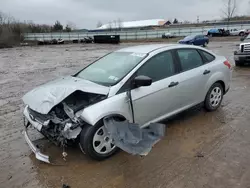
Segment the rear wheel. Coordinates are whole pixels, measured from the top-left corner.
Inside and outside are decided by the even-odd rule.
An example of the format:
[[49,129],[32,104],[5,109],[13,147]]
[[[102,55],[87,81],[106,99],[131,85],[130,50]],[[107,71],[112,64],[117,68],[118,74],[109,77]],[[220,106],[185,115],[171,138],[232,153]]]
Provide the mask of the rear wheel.
[[206,47],[208,44],[208,42],[205,42],[203,45],[203,47]]
[[104,160],[110,157],[116,153],[118,149],[113,143],[112,139],[111,139],[109,134],[103,123],[103,121],[98,122],[95,126],[86,126],[82,131],[80,137],[80,142],[79,144],[82,151],[84,153],[91,158],[99,161]]
[[217,110],[220,106],[223,99],[223,94],[224,96],[223,89],[223,88],[221,84],[220,83],[216,83],[212,85],[208,92],[206,96],[205,103],[204,101],[205,109],[208,111],[213,111]]

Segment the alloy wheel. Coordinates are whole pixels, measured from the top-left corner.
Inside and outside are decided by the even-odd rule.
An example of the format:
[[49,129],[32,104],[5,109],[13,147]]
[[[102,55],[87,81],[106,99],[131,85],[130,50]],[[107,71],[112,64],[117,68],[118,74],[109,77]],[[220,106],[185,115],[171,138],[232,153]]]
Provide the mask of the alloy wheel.
[[104,127],[106,126],[103,126],[99,128],[94,135],[93,140],[93,147],[96,152],[100,154],[107,154],[113,151],[116,147],[113,142],[113,141],[110,137],[106,128]]
[[217,87],[213,88],[213,89],[210,95],[210,103],[212,107],[217,107],[220,103],[222,99],[222,92],[221,88]]

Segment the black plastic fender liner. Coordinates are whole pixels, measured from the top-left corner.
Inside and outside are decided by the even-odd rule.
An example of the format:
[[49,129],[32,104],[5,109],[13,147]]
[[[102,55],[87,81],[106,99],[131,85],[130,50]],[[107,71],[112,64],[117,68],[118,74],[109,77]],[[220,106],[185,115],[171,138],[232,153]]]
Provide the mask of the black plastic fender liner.
[[165,136],[165,133],[166,125],[158,123],[154,123],[150,124],[147,128],[141,129],[139,125],[134,123],[131,123],[127,120],[123,121],[117,120],[113,117],[108,117],[103,119],[104,123],[104,124],[108,131],[116,146],[128,153],[132,154],[133,155],[139,155],[144,156],[148,154],[156,143],[160,141],[161,138]]

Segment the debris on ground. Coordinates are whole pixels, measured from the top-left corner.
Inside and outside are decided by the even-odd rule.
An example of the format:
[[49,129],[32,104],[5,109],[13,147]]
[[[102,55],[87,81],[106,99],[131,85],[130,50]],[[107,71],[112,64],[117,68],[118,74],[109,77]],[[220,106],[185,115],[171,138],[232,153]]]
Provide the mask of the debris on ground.
[[201,152],[197,152],[195,156],[195,157],[199,158],[203,158],[204,156]]
[[126,152],[127,152],[133,155],[138,155],[145,156],[150,152],[152,148],[161,138],[165,136],[165,129],[166,125],[157,123],[153,123],[148,126],[147,128],[141,129],[139,125],[134,123],[130,123],[130,122],[126,120],[124,121],[120,121],[113,118],[105,118],[104,120],[104,124],[113,140],[115,145]]
[[70,188],[70,186],[65,184],[64,185],[63,183],[62,188]]
[[8,178],[8,180],[12,179],[12,178],[11,174]]

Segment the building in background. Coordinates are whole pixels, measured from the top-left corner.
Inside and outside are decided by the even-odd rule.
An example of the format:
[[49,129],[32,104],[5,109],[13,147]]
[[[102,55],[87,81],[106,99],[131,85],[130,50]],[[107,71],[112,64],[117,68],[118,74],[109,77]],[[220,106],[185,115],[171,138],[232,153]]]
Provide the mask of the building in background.
[[98,28],[92,31],[100,31],[117,30],[137,30],[152,29],[155,27],[160,27],[165,25],[169,25],[170,23],[170,22],[163,19],[150,19],[152,20],[147,20],[131,21],[123,22],[119,20],[115,21],[105,24]]

